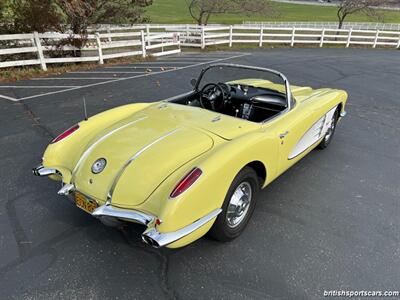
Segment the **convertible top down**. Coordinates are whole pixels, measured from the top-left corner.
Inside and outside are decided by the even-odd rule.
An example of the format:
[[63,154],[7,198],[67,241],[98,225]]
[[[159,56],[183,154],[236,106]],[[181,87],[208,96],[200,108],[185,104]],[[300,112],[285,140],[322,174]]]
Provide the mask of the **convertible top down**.
[[166,246],[172,248],[182,247],[196,240],[208,232],[213,238],[223,241],[232,240],[244,230],[255,207],[257,191],[263,188],[316,147],[326,148],[331,141],[338,121],[344,116],[347,95],[345,91],[325,88],[315,90],[309,87],[291,86],[285,75],[273,70],[239,65],[219,64],[204,69],[197,80],[192,81],[194,89],[188,93],[157,102],[129,104],[106,111],[82,121],[68,129],[53,140],[46,149],[42,163],[32,171],[35,175],[48,177],[63,182],[58,194],[67,196],[79,207],[108,225],[117,226],[127,221],[144,225],[142,237],[145,242],[155,247]]

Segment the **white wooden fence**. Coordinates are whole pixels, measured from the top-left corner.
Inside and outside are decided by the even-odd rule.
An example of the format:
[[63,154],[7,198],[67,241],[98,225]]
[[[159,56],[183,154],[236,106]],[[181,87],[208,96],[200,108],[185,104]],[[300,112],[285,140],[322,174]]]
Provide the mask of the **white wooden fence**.
[[[0,68],[33,65],[40,65],[43,70],[47,70],[47,64],[58,63],[89,62],[96,62],[103,64],[104,60],[130,56],[140,56],[145,57],[149,55],[156,56],[166,55],[181,52],[179,33],[172,33],[164,32],[159,34],[147,35],[142,31],[131,32],[115,32],[90,34],[84,37],[85,42],[83,47],[70,46],[74,43],[67,42],[67,45],[63,45],[62,41],[82,40],[82,36],[70,34],[50,33],[40,33],[0,35],[0,43],[3,42],[6,46],[0,49]],[[14,54],[30,54],[32,58],[19,60],[3,61],[2,56]],[[66,56],[68,51],[80,51],[81,55],[77,57]],[[50,56],[54,51],[58,53],[57,57]]]
[[167,32],[173,32],[180,33],[181,46],[204,48],[211,45],[226,44],[230,46],[239,43],[251,43],[263,46],[270,44],[281,44],[293,46],[297,44],[316,44],[322,47],[328,44],[344,45],[349,48],[352,45],[359,45],[370,46],[374,48],[379,46],[399,48],[400,34],[400,29],[396,31],[376,29],[371,30],[350,28],[342,29],[336,29],[336,27],[300,27],[296,26],[288,27],[283,27],[245,24],[228,26],[224,25],[212,24],[205,26],[183,24],[167,25],[159,25],[147,24],[122,27],[117,27],[113,25],[107,27],[103,25],[101,30],[109,32],[132,30],[143,30],[147,37],[157,34],[161,34]]
[[261,47],[273,44],[281,44],[293,46],[300,44],[315,44],[321,47],[330,44],[343,45],[346,47],[353,45],[359,45],[370,46],[374,48],[380,46],[400,48],[400,31],[367,30],[345,29],[319,28],[301,28],[296,27],[286,28],[240,25],[233,26],[205,27],[201,27],[199,36],[192,36],[191,31],[185,31],[181,32],[182,38],[182,45],[186,45],[193,40],[200,40],[199,47],[204,48],[211,45],[227,44],[228,45],[250,43],[257,44]]
[[[294,46],[297,44],[315,44],[321,47],[330,44],[343,45],[346,47],[353,45],[359,45],[370,46],[374,48],[379,46],[388,47],[399,48],[400,36],[400,30],[362,29],[350,28],[338,29],[334,26],[320,27],[308,26],[293,26],[289,27],[257,25],[253,25],[249,24],[245,24],[228,26],[226,25],[212,24],[205,26],[200,26],[191,24],[159,25],[150,24],[127,26],[104,25],[96,29],[109,32],[133,30],[144,30],[146,37],[167,32],[173,32],[180,33],[181,46],[203,48],[212,45],[226,44],[230,46],[239,43],[250,43],[257,44],[261,47],[270,44],[280,44]],[[362,23],[355,23],[354,24],[359,25]]]
[[[338,28],[338,22],[255,22],[245,21],[242,25],[250,26],[254,27],[255,26],[274,27],[289,28],[287,27],[310,28],[327,28],[334,29]],[[343,29],[348,29],[353,28],[351,29],[370,30],[385,30],[400,31],[400,23],[385,23],[363,22],[344,22],[342,26]]]
[[[63,63],[89,61],[99,62],[101,64],[107,59],[130,56],[140,55],[144,57],[148,55],[158,56],[179,53],[181,46],[203,48],[214,45],[227,45],[231,47],[235,44],[254,44],[260,47],[277,44],[286,45],[293,47],[300,44],[312,44],[322,47],[326,45],[340,45],[347,47],[354,45],[360,45],[374,47],[381,47],[400,48],[400,31],[354,29],[350,28],[345,29],[327,28],[283,27],[272,27],[261,25],[214,25],[202,26],[181,24],[177,25],[148,25],[143,25],[112,27],[98,29],[97,33],[89,34],[84,47],[78,48],[71,46],[58,47],[56,43],[66,39],[77,39],[81,37],[69,34],[47,33],[20,34],[16,35],[0,35],[0,42],[8,41],[7,46],[0,50],[0,58],[4,55],[27,53],[35,54],[36,58],[14,61],[0,61],[0,67],[8,67],[30,65],[40,65],[45,70],[48,63]],[[83,53],[78,57],[64,57],[67,55],[66,51],[79,51]],[[59,54],[58,57],[49,57],[56,50],[66,55]]]

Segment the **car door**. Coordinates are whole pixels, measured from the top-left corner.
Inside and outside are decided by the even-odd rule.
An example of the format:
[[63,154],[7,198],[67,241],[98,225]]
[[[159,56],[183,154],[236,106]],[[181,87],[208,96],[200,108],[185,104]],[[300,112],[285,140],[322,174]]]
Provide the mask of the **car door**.
[[318,120],[317,113],[309,108],[308,106],[303,106],[298,104],[288,112],[284,112],[279,116],[269,122],[266,123],[266,128],[269,132],[273,131],[274,136],[278,141],[278,156],[277,158],[278,162],[277,175],[282,173],[304,156],[311,145],[314,144],[313,139],[308,138],[308,136],[313,136],[314,131],[318,128]]

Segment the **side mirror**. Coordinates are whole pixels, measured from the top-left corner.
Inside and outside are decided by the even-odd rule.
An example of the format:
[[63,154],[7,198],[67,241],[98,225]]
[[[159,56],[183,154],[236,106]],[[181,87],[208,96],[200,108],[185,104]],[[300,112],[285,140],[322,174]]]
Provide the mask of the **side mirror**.
[[193,79],[190,80],[191,85],[194,87],[196,86],[197,80],[193,78]]

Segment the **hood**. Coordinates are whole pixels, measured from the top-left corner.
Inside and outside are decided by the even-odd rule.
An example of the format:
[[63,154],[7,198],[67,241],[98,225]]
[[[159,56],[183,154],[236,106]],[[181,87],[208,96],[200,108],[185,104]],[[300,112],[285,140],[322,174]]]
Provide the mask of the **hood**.
[[[122,121],[104,130],[96,139],[92,140],[75,168],[73,182],[79,191],[100,200],[104,201],[110,192],[113,204],[124,206],[129,205],[134,206],[144,202],[158,186],[164,180],[179,167],[212,148],[213,140],[210,136],[202,131],[180,122],[173,118],[167,118],[159,114],[152,114],[144,111]],[[94,162],[100,158],[106,159],[107,163],[103,171],[98,174],[92,173],[91,169]]]

